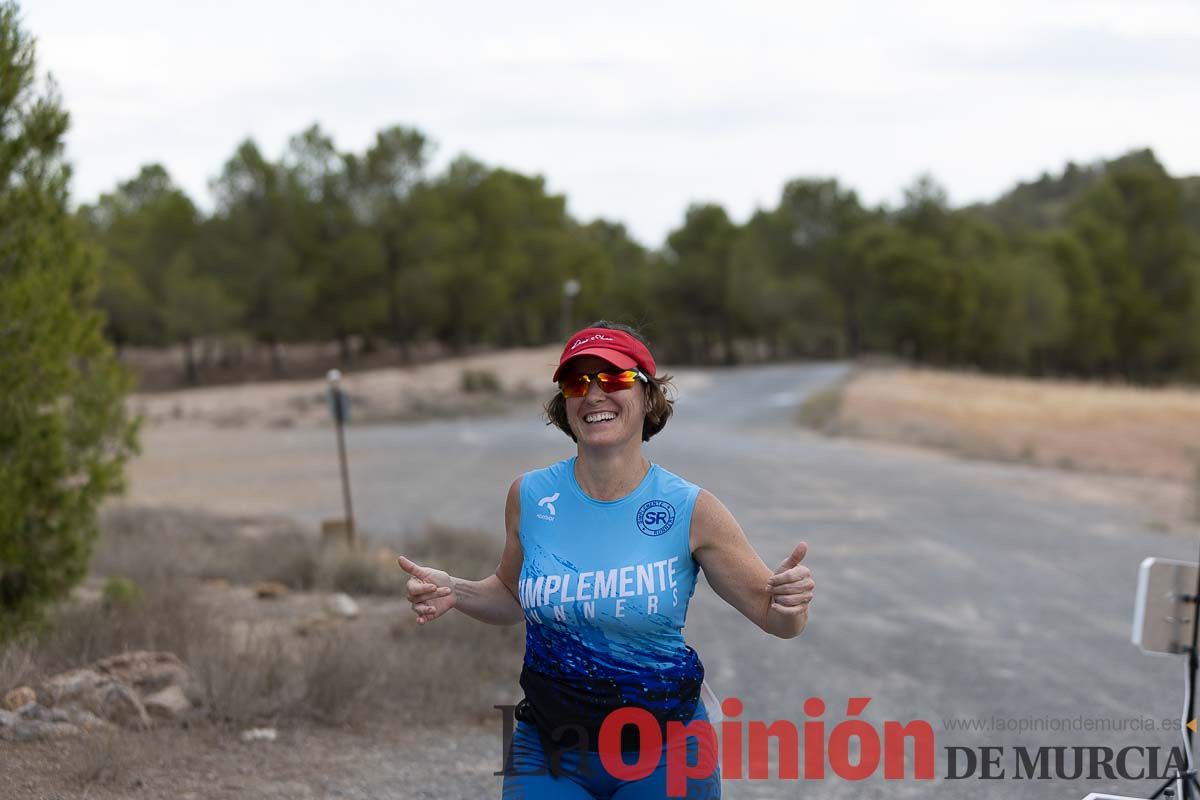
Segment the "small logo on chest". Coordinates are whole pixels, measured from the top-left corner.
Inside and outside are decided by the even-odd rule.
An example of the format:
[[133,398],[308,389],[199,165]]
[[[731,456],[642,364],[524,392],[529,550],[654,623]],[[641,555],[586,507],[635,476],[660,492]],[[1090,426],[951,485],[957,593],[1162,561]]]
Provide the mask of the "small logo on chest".
[[551,522],[555,521],[556,511],[554,504],[560,496],[558,492],[553,493],[555,494],[541,498],[538,503],[538,506],[545,509],[548,513],[537,513],[536,517],[543,520]]
[[648,536],[658,536],[667,532],[673,525],[676,517],[675,510],[671,504],[661,500],[651,500],[641,506],[636,517],[637,524],[642,533]]

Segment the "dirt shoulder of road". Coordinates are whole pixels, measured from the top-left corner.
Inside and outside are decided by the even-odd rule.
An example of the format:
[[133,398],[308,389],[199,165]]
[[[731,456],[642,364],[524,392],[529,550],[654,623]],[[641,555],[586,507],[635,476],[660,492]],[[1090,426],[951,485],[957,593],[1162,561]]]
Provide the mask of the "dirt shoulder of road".
[[243,742],[235,730],[203,723],[189,728],[169,727],[24,744],[0,743],[5,800],[56,800],[70,798],[117,800],[134,797],[149,800],[397,800],[498,796],[501,779],[493,774],[502,769],[502,731],[499,711],[494,720],[478,723],[389,724],[386,720],[350,727],[292,724],[280,727],[275,741]]

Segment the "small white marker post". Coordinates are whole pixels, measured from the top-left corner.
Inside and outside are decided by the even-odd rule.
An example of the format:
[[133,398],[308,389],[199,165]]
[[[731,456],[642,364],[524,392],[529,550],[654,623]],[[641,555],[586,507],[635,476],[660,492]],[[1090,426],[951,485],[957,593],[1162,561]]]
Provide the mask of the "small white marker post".
[[348,404],[347,399],[340,385],[341,373],[336,369],[332,369],[327,373],[330,407],[335,423],[341,478],[347,539],[347,544],[354,546],[356,538],[344,435],[344,425],[348,417]]
[[572,278],[565,281],[563,285],[561,316],[560,324],[562,329],[562,337],[568,336],[572,329],[572,307],[575,297],[580,293],[581,287],[581,283],[576,279]]

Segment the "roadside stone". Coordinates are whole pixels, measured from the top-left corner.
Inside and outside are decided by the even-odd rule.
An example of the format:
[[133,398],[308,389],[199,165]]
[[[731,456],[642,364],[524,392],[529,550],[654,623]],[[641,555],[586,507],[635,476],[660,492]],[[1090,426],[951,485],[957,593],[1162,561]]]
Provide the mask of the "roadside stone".
[[27,686],[21,686],[11,690],[4,695],[3,701],[3,705],[6,710],[13,711],[37,701],[37,696],[33,689]]
[[288,587],[280,582],[274,581],[265,581],[254,584],[254,590],[255,594],[259,599],[266,600],[280,599],[288,594]]
[[65,710],[58,708],[47,708],[36,703],[32,703],[23,707],[16,712],[22,719],[53,723],[69,722],[70,718],[68,714]]
[[55,722],[44,722],[36,720],[22,720],[12,727],[0,727],[0,739],[12,742],[21,743],[59,739],[78,735],[83,732],[76,726],[69,723]]
[[336,593],[327,597],[325,605],[327,611],[335,617],[343,619],[354,619],[359,617],[360,611],[358,604],[348,595],[344,593]]
[[170,686],[178,686],[185,689],[190,682],[190,672],[179,658],[170,652],[142,651],[131,651],[99,660],[91,667],[98,673],[108,676],[134,689],[143,695],[154,693]]
[[152,722],[137,694],[126,685],[114,682],[107,686],[100,698],[100,716],[126,728],[137,729],[145,729],[152,726]]
[[91,669],[76,669],[61,673],[47,679],[41,684],[38,694],[48,706],[60,706],[68,704],[81,704],[86,705],[91,695],[106,679]]
[[192,704],[180,686],[169,686],[145,698],[143,704],[145,709],[150,716],[167,720],[178,720],[190,711]]
[[275,741],[277,737],[277,731],[273,728],[253,728],[242,731],[239,738],[244,742],[266,741],[271,742]]

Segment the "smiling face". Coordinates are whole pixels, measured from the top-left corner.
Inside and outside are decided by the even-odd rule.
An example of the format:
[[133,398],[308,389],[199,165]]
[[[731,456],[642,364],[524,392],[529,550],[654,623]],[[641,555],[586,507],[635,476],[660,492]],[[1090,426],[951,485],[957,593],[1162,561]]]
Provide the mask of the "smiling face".
[[[626,444],[631,441],[640,443],[646,411],[645,384],[639,381],[630,389],[606,394],[594,380],[584,397],[566,399],[566,417],[580,445],[605,447]],[[596,356],[582,356],[567,363],[564,374],[576,373],[619,372],[619,368]]]

